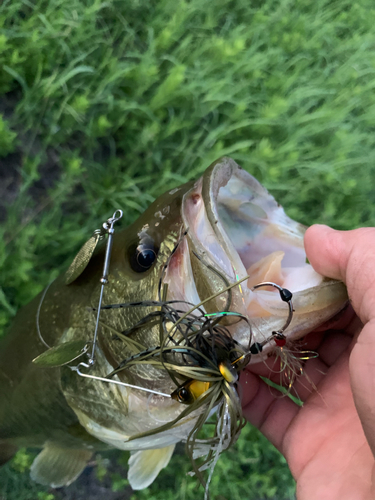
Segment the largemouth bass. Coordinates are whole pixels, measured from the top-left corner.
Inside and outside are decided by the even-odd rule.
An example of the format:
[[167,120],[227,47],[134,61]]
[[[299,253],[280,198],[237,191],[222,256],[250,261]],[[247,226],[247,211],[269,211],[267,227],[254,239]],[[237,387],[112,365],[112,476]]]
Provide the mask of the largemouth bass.
[[[191,457],[204,456],[203,466],[193,466],[197,474],[214,463],[221,451],[234,442],[244,424],[237,389],[238,372],[248,364],[262,361],[276,349],[302,337],[340,311],[348,300],[343,283],[322,277],[307,263],[303,244],[304,226],[290,219],[269,193],[250,175],[229,158],[222,158],[209,167],[200,179],[167,192],[153,203],[138,220],[126,229],[111,234],[109,276],[103,292],[99,319],[98,305],[103,285],[103,265],[108,247],[104,242],[94,247],[104,232],[97,232],[80,252],[70,268],[29,304],[20,310],[8,334],[0,343],[0,463],[5,463],[22,446],[43,448],[31,466],[31,476],[38,482],[56,487],[70,484],[81,473],[94,451],[113,447],[131,451],[128,476],[134,490],[147,487],[171,458],[176,442],[185,441]],[[219,416],[212,440],[203,444],[195,438],[207,418],[216,412]],[[93,349],[94,330],[99,334]]]

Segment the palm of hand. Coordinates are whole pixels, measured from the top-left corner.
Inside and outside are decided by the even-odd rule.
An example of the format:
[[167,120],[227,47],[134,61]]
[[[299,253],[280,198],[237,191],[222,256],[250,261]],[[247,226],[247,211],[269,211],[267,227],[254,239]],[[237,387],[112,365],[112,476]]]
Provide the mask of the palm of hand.
[[354,404],[350,386],[349,371],[349,353],[345,352],[329,371],[316,392],[309,397],[301,410],[291,422],[284,436],[283,445],[292,472],[297,481],[297,494],[299,499],[339,500],[358,500],[374,498],[371,494],[371,479],[374,466],[374,459],[366,439]]
[[[292,473],[297,482],[297,499],[303,500],[369,500],[375,497],[374,490],[371,494],[373,472],[375,477],[374,458],[366,439],[354,403],[350,385],[349,366],[349,346],[351,336],[336,332],[330,332],[316,339],[321,344],[314,349],[320,354],[319,358],[308,361],[305,371],[310,380],[317,386],[317,390],[312,390],[311,383],[303,379],[296,381],[296,391],[305,404],[301,409],[287,398],[275,398],[268,387],[254,374],[246,371],[241,380],[244,390],[244,415],[250,422],[257,426],[276,447],[285,455]],[[257,368],[258,373],[266,375],[265,366]]]
[[306,362],[305,373],[317,388],[316,392],[300,377],[294,386],[301,399],[306,403],[300,409],[288,398],[275,398],[264,383],[254,373],[269,376],[265,367],[250,367],[242,375],[244,416],[252,423],[257,426],[274,445],[283,453],[297,482],[297,500],[366,500],[375,499],[375,362],[375,268],[374,263],[375,229],[368,228],[345,232],[334,231],[324,226],[313,226],[306,232],[305,243],[309,260],[317,271],[326,276],[344,281],[347,285],[350,299],[365,326],[361,329],[362,325],[357,317],[342,317],[335,331],[311,334],[308,347],[318,352],[320,357]]

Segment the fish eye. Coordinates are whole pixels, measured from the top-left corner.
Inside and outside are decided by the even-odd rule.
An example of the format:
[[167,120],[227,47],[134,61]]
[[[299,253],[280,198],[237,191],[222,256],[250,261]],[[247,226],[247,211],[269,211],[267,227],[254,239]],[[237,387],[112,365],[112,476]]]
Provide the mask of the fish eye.
[[157,254],[158,250],[153,243],[151,239],[148,241],[140,244],[136,246],[135,245],[130,248],[129,255],[129,259],[131,268],[137,273],[141,273],[145,272],[151,268],[157,258]]

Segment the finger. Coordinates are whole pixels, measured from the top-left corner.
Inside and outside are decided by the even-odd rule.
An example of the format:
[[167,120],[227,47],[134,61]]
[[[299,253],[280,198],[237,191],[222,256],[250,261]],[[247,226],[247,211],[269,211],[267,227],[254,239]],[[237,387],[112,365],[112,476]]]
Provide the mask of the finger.
[[319,357],[307,361],[304,365],[302,375],[296,379],[292,389],[292,394],[295,392],[302,401],[306,402],[309,396],[316,391],[320,392],[318,386],[327,373],[330,367],[336,363],[336,362],[349,347],[352,341],[352,337],[342,332],[331,331],[326,334],[323,341],[317,350]]
[[287,429],[291,422],[298,412],[300,408],[288,398],[277,399],[271,393],[268,386],[254,374],[245,370],[241,375],[240,382],[243,393],[243,413],[245,417],[252,425],[256,426],[279,451],[282,451],[282,445],[284,436]]
[[324,340],[317,351],[321,360],[328,367],[332,366],[341,355],[350,345],[352,341],[352,336],[348,335],[343,332],[331,331],[325,336]]
[[[318,390],[311,394],[311,398],[302,409],[293,403],[289,398],[275,399],[264,382],[256,380],[257,376],[245,370],[241,376],[241,383],[246,382],[251,389],[251,396],[244,399],[244,407],[243,412],[246,419],[254,425],[288,458],[289,452],[298,448],[298,443],[293,444],[293,440],[299,442],[304,438],[302,434],[291,430],[296,424],[299,417],[303,414],[304,418],[317,424],[310,429],[306,429],[305,425],[299,426],[302,433],[310,432],[317,432],[319,427],[323,435],[332,424],[333,419],[337,418],[337,412],[341,412],[351,400],[351,393],[349,383],[348,358],[346,350],[328,371],[327,376],[323,376],[318,386]],[[325,419],[332,420],[328,426],[322,424]],[[316,439],[317,447],[321,440]],[[334,393],[331,388],[335,387]]]
[[316,351],[324,340],[326,334],[327,328],[325,331],[315,330],[306,335],[299,341],[298,342],[298,346],[299,344],[301,350],[305,350]]
[[374,365],[375,355],[375,319],[364,326],[353,348],[350,356],[349,365],[354,401],[366,436],[374,456],[375,454],[375,400],[374,396],[375,390]]
[[[329,367],[318,356],[314,359],[308,359],[306,362],[297,358],[291,359],[290,362],[284,359],[283,364],[283,370],[280,369],[280,359],[273,358],[274,365],[268,366],[268,373],[265,371],[262,376],[288,391],[288,393],[305,402],[308,398],[316,389],[321,380],[327,372]],[[274,398],[284,398],[288,397],[286,393],[279,390],[273,387],[267,387]],[[288,369],[284,366],[287,362],[289,363]]]
[[328,370],[328,366],[324,362],[318,358],[307,361],[298,377],[296,377],[294,382],[292,386],[289,391],[291,395],[295,396],[303,402],[307,401],[311,394],[315,393],[319,384],[326,374]]
[[257,375],[270,379],[269,380],[285,387],[289,386],[288,370],[285,368],[289,367],[290,369],[294,368],[295,374],[297,376],[301,373],[300,366],[301,368],[312,359],[317,357],[317,353],[314,351],[298,350],[296,349],[292,351],[286,348],[279,348],[277,352],[262,362],[255,365],[250,364],[245,369]]
[[240,387],[241,403],[243,408],[247,407],[253,400],[257,393],[259,388],[259,384],[261,383],[261,379],[256,375],[250,372],[245,369],[240,376]]
[[[272,373],[276,371],[279,373],[280,369],[280,362],[276,363],[276,355],[279,348],[275,347],[274,354],[270,353],[265,359],[261,355],[258,357],[253,356],[247,368],[251,372],[265,377],[270,378]],[[321,344],[325,336],[325,332],[316,332],[314,331],[297,342],[292,342],[287,344],[287,348],[293,349],[293,351],[297,353],[300,351],[316,351]]]
[[364,323],[375,317],[375,268],[374,264],[375,228],[363,228],[350,231],[336,231],[326,226],[314,225],[307,230],[305,236],[305,246],[308,259],[316,271],[325,276],[344,281],[347,285],[349,296],[355,311]]
[[329,330],[343,330],[347,328],[353,321],[356,316],[355,312],[349,302],[343,309],[332,318],[327,321],[320,326],[315,329],[312,333],[313,334],[316,332],[323,332]]
[[[309,334],[290,351],[295,357],[306,358],[314,357],[313,354],[317,353],[319,357],[328,367],[332,365],[341,354],[348,346],[352,339],[351,334],[347,335],[346,332],[329,331],[324,333],[320,332],[317,333],[313,332]],[[277,360],[277,354],[275,351],[275,355],[270,356],[264,360],[254,363],[249,364],[246,369],[255,374],[268,378],[277,383],[277,379],[280,375],[280,352]],[[288,347],[284,347],[284,351],[288,353]],[[306,364],[310,362],[308,358]]]
[[[260,375],[285,388],[290,389],[290,393],[305,402],[311,394],[315,391],[318,385],[327,372],[329,367],[334,364],[341,355],[349,346],[352,340],[351,335],[347,335],[343,332],[332,331],[326,333],[323,337],[322,332],[304,342],[303,349],[313,347],[319,357],[304,360],[303,358],[313,355],[313,351],[290,352],[286,351],[283,360],[283,366],[294,363],[294,367],[295,377],[291,377],[292,372],[289,370],[281,370],[280,359],[274,356],[270,357],[262,363],[247,366],[247,370],[255,374]],[[275,389],[270,392],[276,397],[284,397]],[[318,344],[311,344],[318,336]],[[287,356],[291,356],[289,363]],[[300,357],[300,365],[298,362]]]

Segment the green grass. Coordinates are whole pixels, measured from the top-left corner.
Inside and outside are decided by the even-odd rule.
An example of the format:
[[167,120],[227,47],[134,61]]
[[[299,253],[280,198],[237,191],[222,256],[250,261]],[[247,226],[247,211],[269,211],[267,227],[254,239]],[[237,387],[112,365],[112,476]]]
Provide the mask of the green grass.
[[[120,206],[125,211],[125,224],[135,219],[153,199],[167,189],[198,176],[217,156],[230,155],[269,188],[291,217],[307,224],[320,221],[344,230],[375,222],[375,126],[375,7],[371,0],[293,0],[195,0],[187,1],[3,0],[0,7],[0,335],[18,308],[46,286],[68,263],[96,226]],[[247,431],[235,450],[222,457],[212,484],[213,498],[288,498],[293,484],[285,464],[255,431]],[[172,483],[167,492],[161,480],[145,492],[135,493],[131,499],[200,498],[201,494],[191,490],[194,481],[179,473],[177,482],[173,478],[183,463],[186,471],[189,463],[179,456],[166,473]],[[4,484],[4,473],[19,485],[18,499],[39,498],[25,478],[12,464],[0,472],[0,483]],[[221,476],[227,474],[226,484],[234,490],[224,492]],[[259,451],[272,458],[255,459]],[[12,499],[9,487],[3,499]]]

